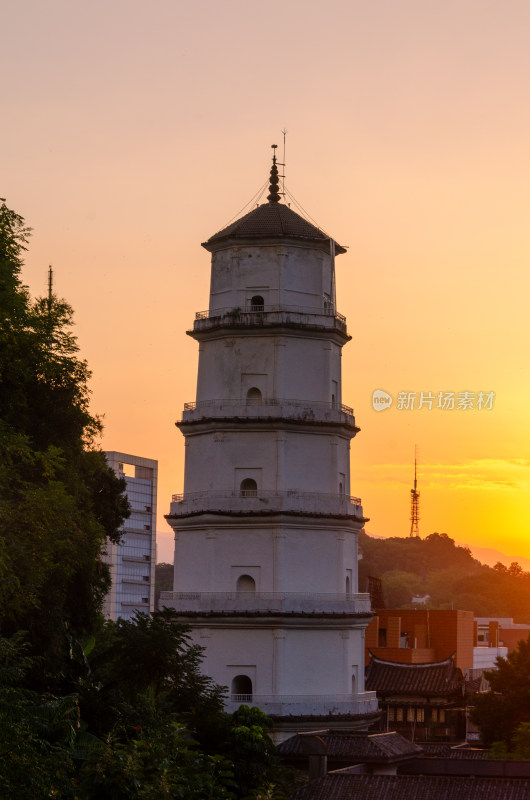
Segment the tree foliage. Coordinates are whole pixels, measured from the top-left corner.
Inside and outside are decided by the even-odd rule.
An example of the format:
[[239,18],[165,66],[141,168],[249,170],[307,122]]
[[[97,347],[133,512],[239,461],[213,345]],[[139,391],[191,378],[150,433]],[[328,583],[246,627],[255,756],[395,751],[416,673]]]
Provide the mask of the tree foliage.
[[[530,635],[527,640],[520,640],[517,649],[508,654],[506,658],[498,657],[496,661],[496,669],[484,672],[491,688],[489,692],[476,695],[472,719],[479,726],[484,743],[489,745],[500,740],[509,751],[513,748],[516,729],[523,723],[530,724]],[[524,737],[526,728],[520,732],[519,738]]]
[[48,797],[76,800],[187,798],[191,800],[239,800],[245,792],[278,798],[274,749],[266,733],[269,722],[255,709],[233,718],[223,712],[223,690],[200,672],[201,652],[171,610],[105,624],[100,611],[110,578],[103,558],[106,541],[118,542],[120,525],[128,513],[124,481],[117,479],[94,443],[102,425],[89,409],[88,364],[79,358],[69,305],[53,296],[32,301],[21,281],[22,258],[30,232],[23,217],[0,204],[0,719],[0,796],[31,800]]
[[107,539],[117,540],[119,527],[129,510],[122,483],[108,467],[102,453],[94,448],[94,439],[102,425],[90,412],[88,382],[90,375],[86,362],[78,358],[78,345],[71,331],[72,309],[54,296],[32,302],[21,280],[22,257],[30,234],[22,217],[6,207],[5,201],[0,207],[0,545],[1,596],[0,633],[9,634],[21,629],[28,631],[30,645],[44,658],[42,678],[60,654],[66,630],[81,637],[93,626],[108,586],[108,572],[101,558]]

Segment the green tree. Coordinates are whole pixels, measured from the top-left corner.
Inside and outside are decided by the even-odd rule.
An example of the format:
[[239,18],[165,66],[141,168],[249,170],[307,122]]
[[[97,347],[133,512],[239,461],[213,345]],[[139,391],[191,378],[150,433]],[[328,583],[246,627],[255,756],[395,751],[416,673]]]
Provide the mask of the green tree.
[[390,608],[400,608],[411,604],[413,596],[417,594],[423,594],[424,585],[422,580],[416,575],[412,573],[399,570],[393,570],[385,573],[383,584],[383,592],[386,606]]
[[243,705],[231,716],[225,754],[232,760],[238,797],[267,797],[276,798],[285,796],[290,784],[289,776],[282,768],[275,748],[268,734],[272,727],[272,722],[259,708]]
[[54,673],[65,652],[66,636],[86,637],[95,624],[110,577],[101,557],[108,538],[116,542],[121,521],[128,513],[128,505],[123,493],[125,485],[107,466],[103,454],[95,449],[94,440],[102,425],[89,411],[88,364],[77,357],[78,347],[71,330],[72,312],[68,305],[54,297],[32,303],[20,277],[29,231],[22,217],[6,207],[5,201],[0,206],[0,572],[3,579],[1,587],[0,633],[8,636],[19,630],[28,630],[28,642],[41,656],[41,684],[48,683],[47,672]]
[[158,726],[147,733],[138,726],[134,736],[126,740],[120,740],[109,734],[103,745],[92,749],[82,766],[79,778],[79,797],[89,800],[171,800],[178,798],[189,800],[234,800],[232,771],[228,762],[220,756],[209,756],[198,750],[197,744],[181,724],[164,718]]
[[40,694],[24,687],[25,679],[34,661],[27,654],[28,648],[20,634],[8,639],[0,638],[0,748],[0,796],[25,800],[48,797],[72,798],[74,770],[72,745],[77,735],[78,727],[78,707],[75,695],[56,697],[48,693]]
[[173,582],[174,568],[173,564],[162,562],[156,564],[155,573],[155,609],[161,610],[159,601],[161,591],[171,591],[173,588]]
[[185,725],[208,752],[216,752],[219,738],[224,735],[223,688],[201,673],[202,648],[191,642],[188,627],[179,622],[175,610],[165,609],[152,615],[137,612],[132,620],[108,621],[96,635],[96,644],[90,656],[91,675],[81,679],[80,698],[83,718],[89,722],[90,729],[100,737],[119,727],[125,735],[139,725],[144,730],[157,725],[159,719],[165,715],[175,715],[179,722]]
[[484,743],[490,746],[493,742],[502,741],[510,750],[516,728],[522,723],[530,723],[530,635],[527,640],[520,640],[517,649],[508,654],[507,658],[498,657],[496,661],[496,669],[485,672],[485,677],[489,681],[491,689],[488,693],[475,695],[475,706],[472,713],[472,720],[479,726]]

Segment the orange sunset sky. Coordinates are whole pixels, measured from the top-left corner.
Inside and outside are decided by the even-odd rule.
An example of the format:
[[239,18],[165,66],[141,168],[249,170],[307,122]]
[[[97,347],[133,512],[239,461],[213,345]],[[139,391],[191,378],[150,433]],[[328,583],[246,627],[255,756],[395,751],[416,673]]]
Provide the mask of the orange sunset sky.
[[[286,186],[318,224],[349,250],[337,260],[338,310],[347,316],[352,341],[343,351],[343,402],[354,407],[361,432],[352,443],[352,493],[362,497],[370,534],[407,536],[415,443],[420,451],[421,535],[441,531],[462,542],[530,558],[529,339],[530,271],[530,3],[526,0],[331,0],[327,1],[179,0],[27,0],[3,4],[0,38],[2,98],[0,194],[34,229],[23,278],[33,294],[45,294],[48,263],[54,266],[56,291],[74,306],[78,341],[92,370],[93,410],[104,415],[103,448],[159,459],[159,560],[172,560],[172,535],[162,516],[183,484],[183,438],[173,424],[195,393],[197,344],[184,334],[197,311],[208,307],[209,254],[199,245],[236,215],[265,181],[270,167],[270,143],[282,144],[281,128],[287,127]],[[401,410],[373,411],[372,390],[399,392],[496,392],[492,410]]]

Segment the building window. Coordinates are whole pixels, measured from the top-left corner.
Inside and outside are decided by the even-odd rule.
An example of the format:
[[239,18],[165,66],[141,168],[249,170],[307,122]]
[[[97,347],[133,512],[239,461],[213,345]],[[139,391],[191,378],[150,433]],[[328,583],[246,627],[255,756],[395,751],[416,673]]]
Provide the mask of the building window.
[[445,711],[444,709],[440,709],[439,712],[439,722],[441,723],[445,723]]
[[240,575],[237,581],[236,588],[237,592],[256,592],[256,587],[255,580],[249,575]]
[[241,482],[240,487],[240,495],[243,497],[253,497],[257,496],[257,484],[255,480],[250,478],[246,478]]
[[231,687],[231,698],[233,702],[247,703],[252,701],[253,688],[251,679],[246,675],[238,675],[232,680]]
[[264,311],[264,298],[258,295],[252,297],[250,303],[251,307],[251,311]]
[[432,722],[438,722],[438,709],[434,708],[433,708],[431,712],[431,716]]
[[414,722],[415,720],[415,709],[411,707],[407,708],[407,721],[410,722]]
[[417,709],[416,710],[416,721],[419,722],[424,722],[424,710],[423,708],[419,708]]
[[351,584],[350,577],[348,574],[346,577],[346,582],[345,586],[347,599],[351,598]]
[[383,648],[387,647],[387,633],[386,628],[379,628],[378,633],[378,647]]
[[395,721],[395,711],[394,707],[388,707],[387,711],[388,721],[392,721],[391,722]]
[[403,722],[403,708],[401,707],[397,707],[396,710],[396,722]]
[[256,404],[260,404],[262,400],[262,394],[259,388],[255,387],[251,387],[247,392],[246,400],[248,405]]

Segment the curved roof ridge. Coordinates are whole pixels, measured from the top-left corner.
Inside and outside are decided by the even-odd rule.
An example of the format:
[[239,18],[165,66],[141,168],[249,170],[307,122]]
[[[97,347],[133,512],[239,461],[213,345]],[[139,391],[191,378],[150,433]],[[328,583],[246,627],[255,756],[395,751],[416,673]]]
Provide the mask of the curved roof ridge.
[[454,664],[455,653],[443,659],[437,661],[421,662],[404,662],[388,660],[374,654],[369,650],[370,655],[371,657],[370,664],[374,661],[388,665],[396,665],[402,667],[416,667],[420,666],[425,667],[438,667],[444,665]]

